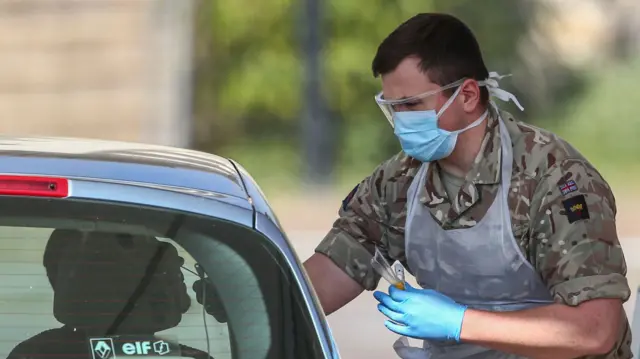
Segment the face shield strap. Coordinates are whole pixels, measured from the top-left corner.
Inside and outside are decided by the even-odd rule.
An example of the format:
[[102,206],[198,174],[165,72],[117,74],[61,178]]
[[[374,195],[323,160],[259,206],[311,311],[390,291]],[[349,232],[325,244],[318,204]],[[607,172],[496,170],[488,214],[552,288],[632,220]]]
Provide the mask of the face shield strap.
[[445,103],[442,107],[437,113],[437,116],[438,118],[448,109],[455,99],[459,94],[462,88],[460,87],[459,86],[456,90]]
[[522,112],[524,109],[517,99],[516,96],[509,92],[499,88],[499,84],[498,81],[505,77],[511,76],[511,74],[505,75],[500,75],[496,72],[490,72],[489,77],[485,80],[479,81],[479,85],[483,85],[487,87],[490,95],[499,99],[505,102],[513,102]]

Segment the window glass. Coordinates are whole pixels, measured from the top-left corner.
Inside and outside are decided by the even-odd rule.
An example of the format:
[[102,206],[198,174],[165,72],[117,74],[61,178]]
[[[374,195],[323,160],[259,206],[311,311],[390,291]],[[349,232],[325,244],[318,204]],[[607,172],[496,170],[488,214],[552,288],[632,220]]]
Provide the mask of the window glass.
[[280,252],[265,238],[251,229],[216,219],[163,210],[94,202],[3,197],[0,214],[0,356],[11,358],[28,358],[45,357],[107,359],[130,356],[235,359],[323,358],[319,342],[301,293]]

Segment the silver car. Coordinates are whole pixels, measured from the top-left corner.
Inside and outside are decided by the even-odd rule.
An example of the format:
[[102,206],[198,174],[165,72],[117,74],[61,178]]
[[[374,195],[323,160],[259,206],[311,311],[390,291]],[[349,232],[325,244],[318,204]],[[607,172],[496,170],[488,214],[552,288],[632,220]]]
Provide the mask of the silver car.
[[0,137],[0,324],[0,358],[69,358],[114,359],[133,356],[232,359],[296,359],[339,358],[329,327],[300,262],[258,186],[246,171],[232,160],[201,152],[158,146],[91,140],[46,138]]

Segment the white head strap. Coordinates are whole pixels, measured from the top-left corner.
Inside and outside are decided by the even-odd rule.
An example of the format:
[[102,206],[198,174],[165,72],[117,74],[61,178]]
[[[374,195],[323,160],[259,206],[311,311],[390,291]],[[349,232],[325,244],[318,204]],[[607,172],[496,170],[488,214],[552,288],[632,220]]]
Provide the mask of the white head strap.
[[485,85],[487,88],[491,96],[495,97],[505,102],[512,101],[521,111],[525,110],[523,108],[515,96],[511,93],[499,88],[498,81],[505,77],[511,76],[511,74],[507,75],[500,75],[496,72],[490,72],[489,77],[485,80],[479,82],[480,85]]

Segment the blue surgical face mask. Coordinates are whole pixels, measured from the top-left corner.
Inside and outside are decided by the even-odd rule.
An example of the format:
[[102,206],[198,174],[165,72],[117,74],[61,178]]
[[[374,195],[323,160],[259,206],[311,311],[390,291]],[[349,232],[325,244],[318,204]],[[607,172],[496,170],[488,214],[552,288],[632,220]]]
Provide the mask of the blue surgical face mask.
[[477,126],[487,117],[488,110],[479,118],[468,126],[460,130],[454,131],[446,131],[438,127],[438,119],[450,105],[458,94],[461,88],[458,88],[448,101],[444,105],[437,114],[435,110],[421,111],[407,111],[395,112],[393,116],[394,128],[394,133],[398,138],[404,152],[408,155],[423,162],[427,162],[439,160],[448,157],[453,151],[455,147],[458,134]]

